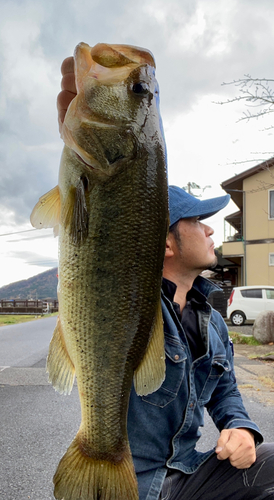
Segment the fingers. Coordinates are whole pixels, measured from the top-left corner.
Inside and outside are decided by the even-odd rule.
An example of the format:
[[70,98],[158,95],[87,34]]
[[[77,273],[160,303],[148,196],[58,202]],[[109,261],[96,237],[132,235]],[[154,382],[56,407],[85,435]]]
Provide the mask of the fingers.
[[232,429],[228,430],[223,430],[217,443],[216,452],[218,460],[222,460],[229,459],[230,463],[235,467],[241,469],[248,468],[255,462],[256,458],[255,445],[254,441],[254,437],[252,433],[246,429]]
[[70,103],[75,96],[77,94],[68,91],[66,90],[62,90],[58,95],[57,100],[57,104],[58,112],[64,110],[66,111]]
[[223,430],[222,430],[219,438],[217,442],[217,447],[215,451],[216,451],[218,454],[217,449],[220,448],[220,452],[221,451],[228,441],[231,433],[231,430],[229,429],[225,429]]
[[77,92],[75,83],[74,64],[74,57],[67,57],[63,62],[61,66],[61,72],[63,76],[62,78],[61,85],[62,91],[58,94],[57,99],[58,119],[60,133],[61,132],[62,126],[68,107],[70,103],[76,95]]
[[68,73],[74,73],[74,59],[72,56],[65,58],[61,66],[61,71],[62,75],[64,75]]
[[63,90],[58,94],[57,99],[58,120],[59,126],[59,130],[61,134],[62,123],[63,124],[65,118],[66,112],[70,103],[73,99],[77,93],[73,93],[66,90]]
[[61,86],[62,90],[66,90],[71,92],[75,94],[77,93],[75,79],[75,74],[74,72],[71,72],[64,74],[61,81]]

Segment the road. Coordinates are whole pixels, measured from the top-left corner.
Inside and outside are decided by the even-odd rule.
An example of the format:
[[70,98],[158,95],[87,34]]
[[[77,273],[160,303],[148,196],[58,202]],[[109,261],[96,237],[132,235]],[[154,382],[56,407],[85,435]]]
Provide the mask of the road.
[[46,356],[49,344],[56,321],[56,316],[14,325],[4,326],[0,328],[0,368],[12,366],[31,366],[41,359]]
[[[76,385],[70,396],[61,396],[48,384],[45,369],[46,355],[50,339],[56,322],[56,318],[49,318],[19,325],[14,325],[0,328],[0,365],[2,369],[0,376],[0,498],[4,500],[54,500],[52,489],[52,480],[57,464],[79,428],[80,420],[80,407]],[[265,436],[265,440],[274,441],[273,420],[273,407],[260,402],[253,397],[243,395],[245,404],[251,416],[260,426]],[[206,414],[205,427],[199,448],[202,450],[212,448],[215,444],[218,433]]]

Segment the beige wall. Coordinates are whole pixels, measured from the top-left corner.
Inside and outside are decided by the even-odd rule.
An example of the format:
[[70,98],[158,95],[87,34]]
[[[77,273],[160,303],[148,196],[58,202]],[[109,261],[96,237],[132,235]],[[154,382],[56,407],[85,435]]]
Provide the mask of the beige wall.
[[269,220],[268,214],[269,210],[268,202],[269,196],[269,188],[274,190],[274,171],[272,168],[272,176],[270,171],[266,170],[258,173],[248,178],[243,181],[243,189],[245,192],[245,204],[246,226],[245,240],[274,238],[274,220]]
[[230,242],[223,242],[222,247],[222,254],[224,257],[229,256],[243,256],[244,254],[244,249],[243,242],[239,241],[235,242],[234,241]]
[[271,244],[246,245],[246,276],[247,280],[246,285],[270,285],[274,286],[274,266],[269,266],[269,253],[274,253],[274,243]]
[[[269,220],[269,189],[274,190],[274,167],[270,170],[264,170],[243,180],[244,202],[243,213],[243,219],[245,222],[245,228],[243,228],[243,236],[246,241],[274,239],[274,220]],[[269,266],[269,253],[274,253],[274,243],[248,244],[244,246],[242,242],[224,242],[222,248],[222,253],[224,257],[235,256],[244,256],[244,264],[245,268],[242,270],[243,284],[250,285],[274,285],[274,266]]]

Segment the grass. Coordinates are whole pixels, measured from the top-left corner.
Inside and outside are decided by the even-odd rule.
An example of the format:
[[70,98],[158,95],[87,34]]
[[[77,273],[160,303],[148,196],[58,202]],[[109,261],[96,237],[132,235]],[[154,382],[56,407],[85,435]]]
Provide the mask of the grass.
[[258,379],[262,384],[271,389],[274,389],[274,381],[268,376],[262,376],[258,377]]
[[237,386],[239,387],[237,388],[242,389],[253,389],[254,387],[254,385],[250,384],[242,384]]
[[253,336],[248,336],[242,335],[238,333],[234,332],[229,332],[229,334],[234,344],[242,344],[256,346],[261,345],[261,343],[256,340]]
[[58,314],[56,313],[52,313],[54,314],[49,314],[45,316],[39,315],[40,316],[30,315],[0,315],[0,327],[3,326],[11,325],[16,324],[33,321],[34,320],[44,318],[44,317],[55,316]]

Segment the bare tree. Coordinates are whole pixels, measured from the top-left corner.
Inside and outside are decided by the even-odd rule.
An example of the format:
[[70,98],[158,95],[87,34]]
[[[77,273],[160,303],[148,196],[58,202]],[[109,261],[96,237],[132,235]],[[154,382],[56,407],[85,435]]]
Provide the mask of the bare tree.
[[[218,102],[218,104],[226,104],[241,101],[245,101],[246,105],[249,109],[243,112],[243,117],[237,121],[246,120],[248,121],[253,118],[258,118],[274,112],[274,79],[258,78],[253,78],[247,74],[241,79],[235,80],[231,82],[224,83],[221,85],[233,85],[239,88],[239,95],[231,99],[222,102]],[[274,128],[274,125],[269,126],[266,130]]]
[[[216,104],[230,104],[234,102],[243,101],[248,109],[243,111],[243,115],[237,122],[245,120],[248,122],[252,119],[259,119],[274,112],[274,79],[260,78],[253,78],[247,73],[242,79],[234,80],[231,82],[224,82],[221,86],[232,85],[239,89],[238,95],[233,98],[225,100],[227,101],[216,102]],[[234,165],[257,161],[264,162],[266,159],[258,157],[230,163]],[[252,155],[266,155],[269,157],[273,157],[274,151],[266,152],[253,152]],[[274,128],[274,124],[264,128],[262,131],[266,131]]]

